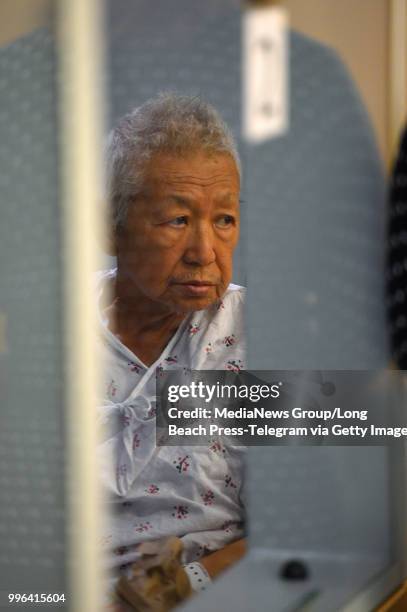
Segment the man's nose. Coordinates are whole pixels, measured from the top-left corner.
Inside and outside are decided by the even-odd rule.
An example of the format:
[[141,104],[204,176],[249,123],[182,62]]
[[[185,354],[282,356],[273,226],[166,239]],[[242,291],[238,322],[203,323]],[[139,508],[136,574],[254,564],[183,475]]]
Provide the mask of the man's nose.
[[188,239],[183,258],[185,262],[191,265],[207,266],[216,260],[214,245],[214,240],[213,229],[204,224],[191,228]]

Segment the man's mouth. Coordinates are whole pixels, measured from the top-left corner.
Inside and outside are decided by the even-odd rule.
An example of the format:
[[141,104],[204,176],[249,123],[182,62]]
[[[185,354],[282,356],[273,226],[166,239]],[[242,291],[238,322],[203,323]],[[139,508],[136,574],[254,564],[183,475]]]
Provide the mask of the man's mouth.
[[189,285],[200,286],[212,286],[216,284],[210,281],[188,280],[185,281],[179,281],[175,284]]
[[178,286],[183,293],[186,293],[192,296],[202,296],[209,292],[211,288],[216,286],[216,283],[211,281],[201,280],[188,280],[184,281],[177,281],[172,284]]

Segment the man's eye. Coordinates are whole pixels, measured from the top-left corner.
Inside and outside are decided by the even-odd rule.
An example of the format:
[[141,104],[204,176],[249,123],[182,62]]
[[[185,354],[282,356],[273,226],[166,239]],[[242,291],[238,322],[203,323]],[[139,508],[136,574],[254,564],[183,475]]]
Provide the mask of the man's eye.
[[168,222],[168,223],[170,226],[179,227],[187,224],[187,217],[185,216],[180,216],[178,217],[177,217]]
[[225,228],[231,226],[235,224],[235,219],[233,216],[229,215],[224,215],[216,221],[216,225],[221,228]]

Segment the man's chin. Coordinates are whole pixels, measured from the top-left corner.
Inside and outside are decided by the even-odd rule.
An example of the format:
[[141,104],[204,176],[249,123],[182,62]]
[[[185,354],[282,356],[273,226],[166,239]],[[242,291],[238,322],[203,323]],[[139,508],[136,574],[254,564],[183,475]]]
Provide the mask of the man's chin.
[[176,311],[180,314],[187,314],[191,312],[208,309],[220,300],[217,296],[208,297],[198,297],[179,300],[174,304]]
[[205,287],[182,285],[176,285],[171,292],[172,293],[171,298],[172,305],[177,312],[186,314],[192,312],[207,309],[219,301],[224,292],[223,287],[219,285],[215,286]]

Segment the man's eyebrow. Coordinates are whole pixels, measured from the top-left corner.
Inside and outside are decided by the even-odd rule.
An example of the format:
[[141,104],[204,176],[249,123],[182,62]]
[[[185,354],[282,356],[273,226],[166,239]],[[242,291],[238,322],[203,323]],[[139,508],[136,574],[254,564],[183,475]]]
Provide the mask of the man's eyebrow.
[[230,192],[228,191],[219,196],[219,200],[235,200],[237,197],[238,199],[239,193],[237,192]]
[[220,205],[235,204],[236,202],[240,202],[238,193],[234,193],[228,192],[230,193],[225,194],[217,199],[217,203]]
[[165,202],[174,202],[182,206],[186,207],[190,207],[192,200],[189,198],[176,194],[169,194],[164,197],[162,201]]

